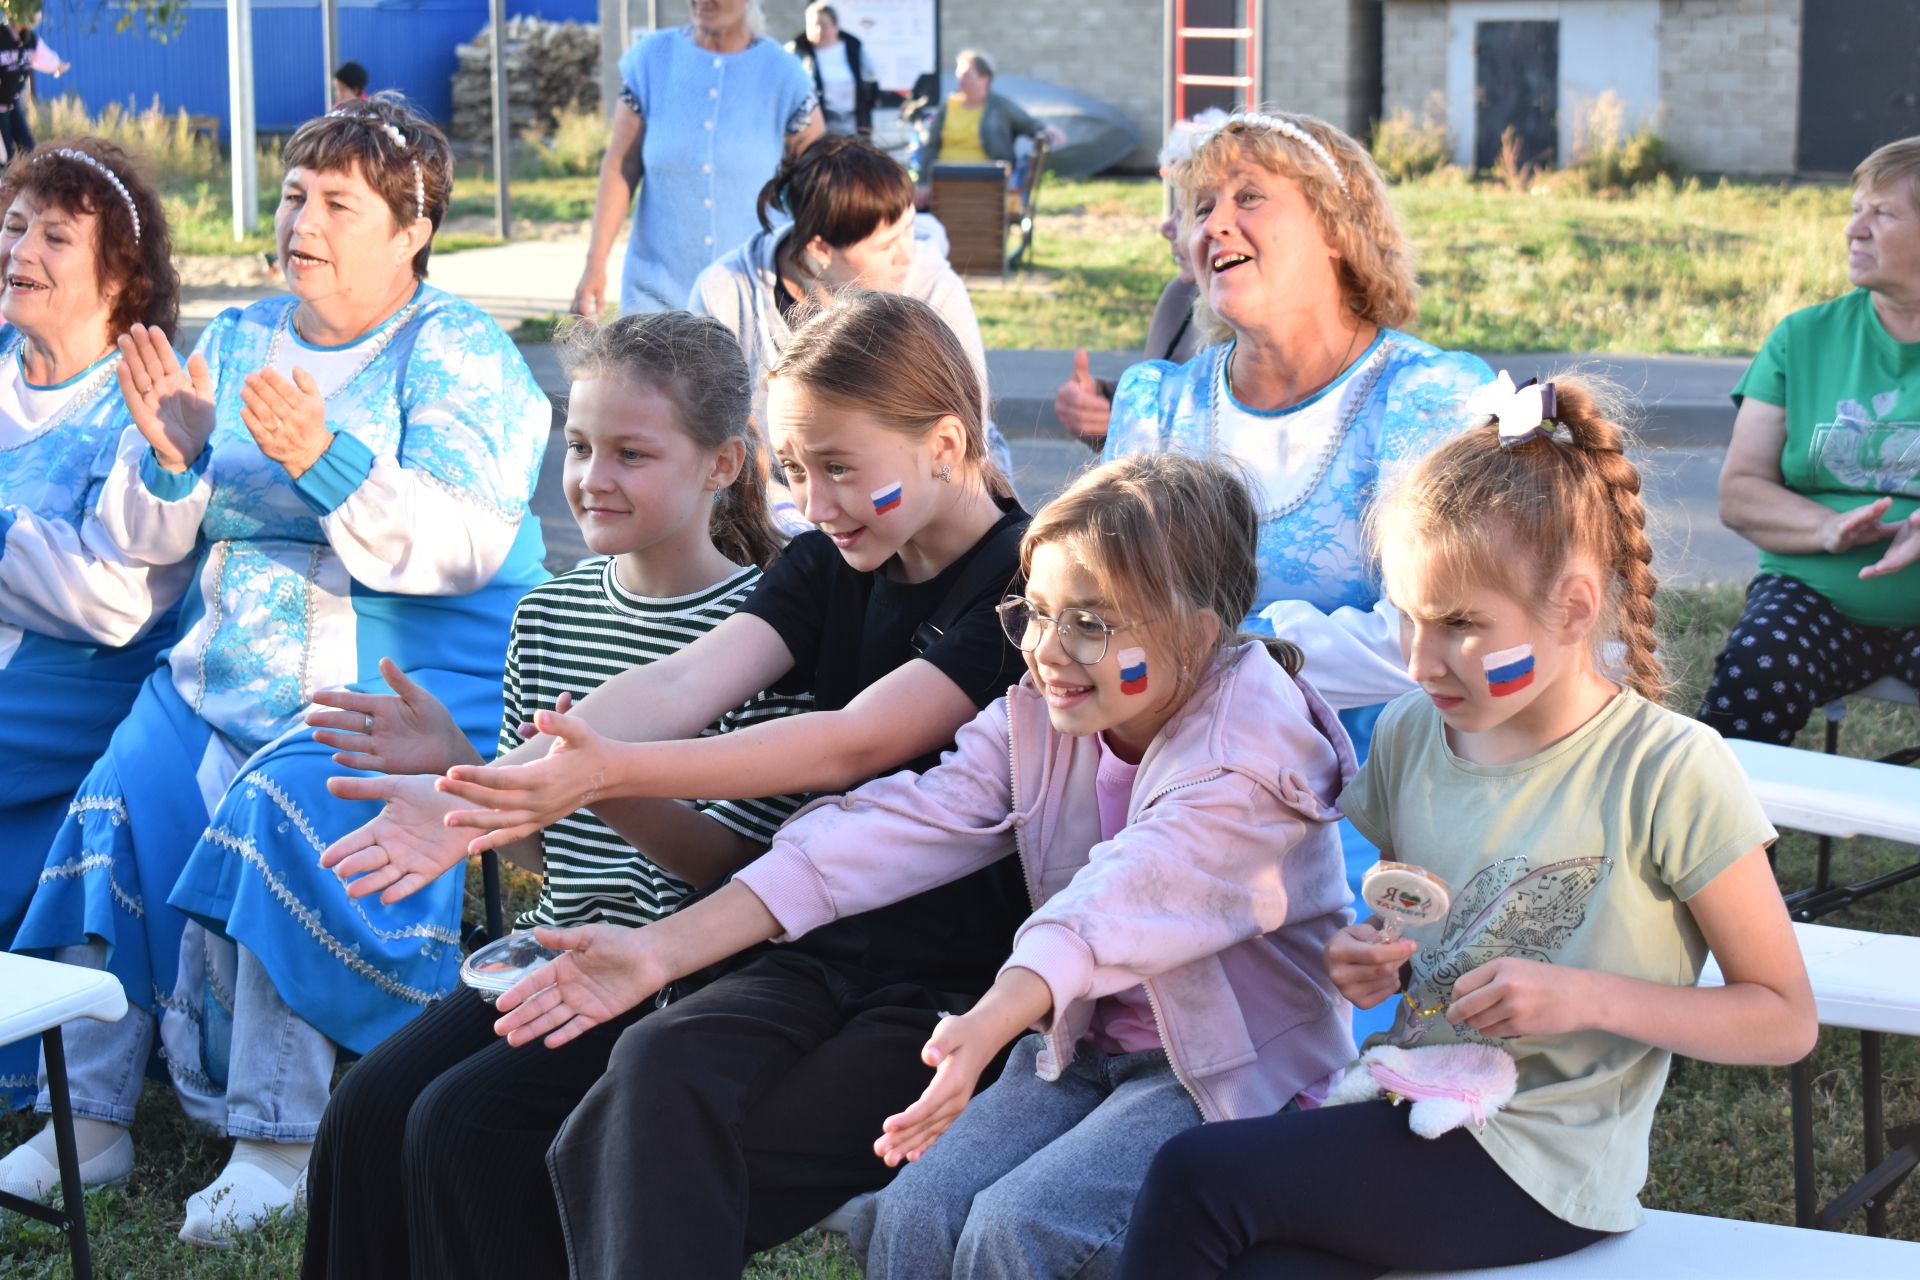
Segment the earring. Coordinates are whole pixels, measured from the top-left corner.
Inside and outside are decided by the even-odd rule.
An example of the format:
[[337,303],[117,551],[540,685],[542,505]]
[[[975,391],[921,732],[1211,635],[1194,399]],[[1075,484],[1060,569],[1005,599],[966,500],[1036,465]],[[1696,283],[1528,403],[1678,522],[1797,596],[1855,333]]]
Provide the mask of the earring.
[[950,484],[952,480],[952,469],[950,465],[943,464],[935,473],[936,477],[943,483]]
[[815,275],[822,275],[827,269],[829,265],[829,260],[823,257],[815,257],[813,260]]

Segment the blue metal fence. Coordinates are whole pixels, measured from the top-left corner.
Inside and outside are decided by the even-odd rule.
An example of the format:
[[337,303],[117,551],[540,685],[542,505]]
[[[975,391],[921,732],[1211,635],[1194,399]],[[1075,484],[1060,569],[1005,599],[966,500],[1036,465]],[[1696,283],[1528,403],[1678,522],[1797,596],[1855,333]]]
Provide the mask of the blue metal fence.
[[[86,30],[87,17],[50,3],[41,34],[72,67],[64,78],[36,77],[36,91],[44,95],[75,94],[93,111],[115,101],[144,108],[157,98],[163,107],[216,118],[225,137],[228,111],[227,22],[225,0],[192,0],[184,29],[165,44],[134,31],[114,33],[112,12],[102,11],[98,30]],[[456,46],[473,38],[488,22],[487,0],[339,0],[340,58],[360,61],[371,73],[371,89],[399,89],[442,125],[449,123]],[[318,0],[253,0],[256,118],[261,131],[288,131],[325,107]],[[509,14],[533,13],[555,20],[595,21],[597,0],[509,0]]]

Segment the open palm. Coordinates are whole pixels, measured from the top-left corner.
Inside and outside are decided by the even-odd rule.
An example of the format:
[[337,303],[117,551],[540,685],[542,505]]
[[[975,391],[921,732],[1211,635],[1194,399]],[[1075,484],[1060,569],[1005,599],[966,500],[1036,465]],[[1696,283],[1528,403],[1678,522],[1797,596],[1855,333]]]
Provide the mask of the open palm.
[[207,361],[196,352],[183,369],[169,341],[159,329],[137,324],[117,340],[122,357],[116,374],[130,415],[164,469],[182,473],[197,461],[214,427],[215,388]]
[[339,776],[328,779],[328,790],[344,799],[384,801],[379,815],[330,845],[321,855],[320,866],[330,869],[345,883],[349,897],[360,898],[378,892],[383,903],[392,904],[420,890],[467,857],[464,835],[445,826],[443,818],[455,803],[435,790],[431,774],[374,777]]

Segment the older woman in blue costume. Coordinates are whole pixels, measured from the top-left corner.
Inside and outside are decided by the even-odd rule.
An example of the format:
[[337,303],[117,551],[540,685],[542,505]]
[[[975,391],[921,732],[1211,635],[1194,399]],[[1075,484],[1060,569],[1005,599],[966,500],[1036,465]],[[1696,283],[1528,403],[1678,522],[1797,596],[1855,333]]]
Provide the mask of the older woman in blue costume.
[[[130,706],[170,634],[158,619],[178,599],[186,569],[154,569],[119,556],[85,518],[109,471],[128,415],[117,384],[115,336],[138,322],[172,333],[180,292],[159,197],[116,145],[91,138],[57,141],[12,165],[0,179],[0,319],[0,575],[0,759],[0,848],[7,852],[0,884],[0,945],[10,944],[37,883],[40,864],[77,788]],[[30,1104],[35,1097],[37,1040],[29,1038],[0,1050],[0,1108]]]
[[[1305,116],[1245,113],[1211,130],[1170,174],[1199,291],[1195,319],[1211,344],[1183,365],[1151,360],[1128,370],[1116,388],[1105,456],[1110,459],[1141,450],[1168,449],[1234,457],[1247,469],[1263,512],[1259,534],[1260,585],[1250,628],[1291,639],[1306,655],[1304,674],[1337,709],[1363,757],[1380,705],[1413,687],[1400,656],[1398,618],[1386,602],[1366,540],[1364,521],[1382,472],[1427,451],[1467,422],[1459,406],[1492,372],[1476,355],[1441,350],[1400,330],[1418,314],[1410,247],[1392,211],[1384,181],[1364,148],[1327,123]],[[1342,831],[1352,888],[1378,854],[1345,822]]]
[[[371,814],[327,796],[324,779],[339,771],[303,723],[317,688],[383,686],[377,663],[385,655],[441,700],[476,744],[496,729],[507,628],[518,596],[542,577],[540,532],[527,507],[551,424],[549,406],[512,344],[481,311],[423,283],[431,238],[448,205],[452,156],[440,132],[400,104],[374,99],[307,123],[288,140],[276,236],[292,293],[220,315],[183,369],[160,333],[137,326],[121,342],[120,382],[133,418],[94,511],[101,531],[125,556],[156,567],[189,560],[194,577],[172,650],[85,781],[55,841],[15,945],[111,968],[135,1006],[119,1025],[84,1024],[69,1045],[84,1178],[95,1183],[125,1176],[133,1161],[129,1127],[156,1036],[183,1109],[236,1140],[232,1158],[213,1183],[187,1200],[182,1238],[219,1245],[295,1198],[340,1048],[363,1053],[456,982],[459,879],[371,916],[316,865],[319,851]],[[50,1182],[45,1154],[28,1143],[0,1163],[5,1186]]]

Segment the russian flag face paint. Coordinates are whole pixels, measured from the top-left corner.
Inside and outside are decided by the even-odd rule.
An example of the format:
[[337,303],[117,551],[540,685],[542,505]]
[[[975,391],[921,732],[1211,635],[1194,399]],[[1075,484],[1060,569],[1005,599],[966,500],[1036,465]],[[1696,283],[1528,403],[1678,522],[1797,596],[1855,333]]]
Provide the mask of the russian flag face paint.
[[1528,687],[1534,680],[1534,654],[1531,644],[1523,644],[1485,655],[1482,660],[1491,695],[1497,697],[1514,694]]
[[871,497],[875,513],[882,515],[887,514],[899,508],[902,502],[902,484],[896,481],[873,491]]
[[1120,669],[1121,688],[1122,694],[1133,695],[1144,693],[1148,686],[1148,675],[1145,649],[1135,647],[1120,650],[1117,657]]

